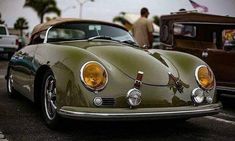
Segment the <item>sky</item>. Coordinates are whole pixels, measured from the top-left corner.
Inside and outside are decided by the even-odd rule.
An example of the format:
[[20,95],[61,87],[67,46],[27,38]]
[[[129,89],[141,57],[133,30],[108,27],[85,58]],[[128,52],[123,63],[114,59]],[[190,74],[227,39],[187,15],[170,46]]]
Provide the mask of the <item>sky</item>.
[[[82,14],[83,19],[87,19],[102,20],[112,22],[113,17],[118,16],[120,12],[125,11],[123,12],[128,12],[132,13],[139,14],[139,10],[143,7],[147,7],[150,12],[150,17],[157,15],[159,16],[167,14],[178,11],[180,8],[184,8],[187,10],[194,10],[192,6],[188,0],[96,0],[93,2],[89,2],[91,1],[86,2],[83,6],[83,16]],[[40,23],[40,20],[36,13],[30,8],[23,8],[25,0],[0,0],[0,11],[3,20],[4,20],[8,27],[13,27],[15,22],[18,17],[23,17],[28,21],[30,29],[28,30],[30,33],[34,26]],[[225,15],[229,15],[235,17],[235,0],[193,0],[197,3],[208,7],[209,11],[208,13],[212,14]],[[62,11],[61,17],[70,17],[79,18],[79,0],[56,0],[58,8]]]

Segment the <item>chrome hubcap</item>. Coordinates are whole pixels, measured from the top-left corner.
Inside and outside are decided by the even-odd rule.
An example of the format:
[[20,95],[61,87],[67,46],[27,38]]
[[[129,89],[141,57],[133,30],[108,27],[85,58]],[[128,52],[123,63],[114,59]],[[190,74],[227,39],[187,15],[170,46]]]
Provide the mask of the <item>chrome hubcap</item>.
[[54,77],[50,75],[46,80],[44,91],[44,98],[45,110],[48,118],[51,120],[55,118],[57,106],[56,108],[56,88],[55,81]]
[[9,93],[12,93],[13,82],[13,78],[11,74],[10,74],[8,78],[8,89]]

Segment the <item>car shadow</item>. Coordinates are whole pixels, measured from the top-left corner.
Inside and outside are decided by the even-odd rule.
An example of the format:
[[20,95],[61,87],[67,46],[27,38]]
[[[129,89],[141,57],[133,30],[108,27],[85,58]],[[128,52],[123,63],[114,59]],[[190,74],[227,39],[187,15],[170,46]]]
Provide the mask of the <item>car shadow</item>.
[[195,131],[206,132],[203,128],[192,123],[187,121],[175,120],[156,120],[134,121],[90,121],[78,120],[64,119],[61,125],[56,131],[60,133],[71,134],[74,136],[71,138],[81,138],[85,140],[93,140],[98,137],[101,140],[112,140],[110,139],[121,140],[127,139],[134,140],[142,140],[146,139],[155,141],[156,137],[161,139],[174,138],[174,136],[180,140],[178,135],[182,134],[191,136]]
[[235,101],[234,103],[235,99],[235,98],[227,97],[220,97],[220,101],[222,102],[224,108],[231,108],[235,109]]
[[3,61],[9,61],[8,55],[6,54],[0,54],[0,62]]

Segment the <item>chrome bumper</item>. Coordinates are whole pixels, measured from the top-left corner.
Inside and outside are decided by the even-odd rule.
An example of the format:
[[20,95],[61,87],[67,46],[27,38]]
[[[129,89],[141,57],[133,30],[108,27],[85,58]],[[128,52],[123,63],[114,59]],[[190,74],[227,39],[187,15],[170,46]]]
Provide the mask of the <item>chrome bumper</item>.
[[0,46],[0,52],[6,53],[10,52],[14,52],[17,51],[17,47],[6,47]]
[[233,87],[219,86],[217,86],[216,89],[222,91],[226,91],[235,92],[235,88]]
[[[93,120],[91,119],[98,120],[128,120],[149,119],[160,119],[181,118],[187,118],[203,116],[216,114],[219,113],[222,107],[221,103],[217,103],[217,104],[206,105],[202,106],[194,106],[196,107],[188,106],[181,107],[167,108],[138,108],[134,109],[116,108],[88,108],[68,107],[66,106],[61,108],[58,112],[59,115],[66,118],[80,119]],[[92,112],[87,112],[90,111]]]

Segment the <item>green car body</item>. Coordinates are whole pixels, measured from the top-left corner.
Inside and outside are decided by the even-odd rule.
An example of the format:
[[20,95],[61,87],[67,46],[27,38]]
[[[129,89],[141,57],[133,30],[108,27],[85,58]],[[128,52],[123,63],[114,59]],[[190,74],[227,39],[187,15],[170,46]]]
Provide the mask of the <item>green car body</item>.
[[[218,101],[215,92],[215,83],[212,89],[204,92],[205,97],[210,96],[213,101],[196,104],[192,99],[192,91],[200,87],[195,77],[195,71],[199,65],[203,65],[207,66],[207,64],[198,58],[188,54],[177,52],[153,49],[146,50],[136,46],[107,39],[61,41],[55,42],[33,43],[25,47],[19,51],[11,58],[8,69],[8,74],[6,75],[9,90],[9,83],[13,89],[19,92],[31,100],[43,104],[41,92],[42,87],[43,77],[48,70],[51,71],[56,81],[56,98],[55,102],[56,108],[56,114],[63,117],[93,119],[131,119],[144,119],[151,118],[155,119],[170,118],[175,118],[179,117],[186,118],[214,114],[219,112],[221,105]],[[102,90],[92,90],[87,88],[81,77],[82,67],[88,62],[97,62],[104,67],[107,73],[107,83]],[[143,77],[140,81],[140,85],[137,89],[141,92],[141,100],[140,104],[136,106],[130,105],[127,101],[127,93],[135,87],[136,79],[139,71],[143,72]],[[125,31],[125,29],[114,24],[95,21],[86,21],[86,23],[97,24],[104,24],[108,26],[112,26],[121,30]],[[54,25],[56,26],[69,22],[65,20],[47,25],[46,29]],[[94,104],[95,98],[101,98],[103,103],[99,105]],[[76,20],[72,22],[80,23]],[[40,33],[40,30],[34,34]],[[46,122],[50,125],[52,123]]]

